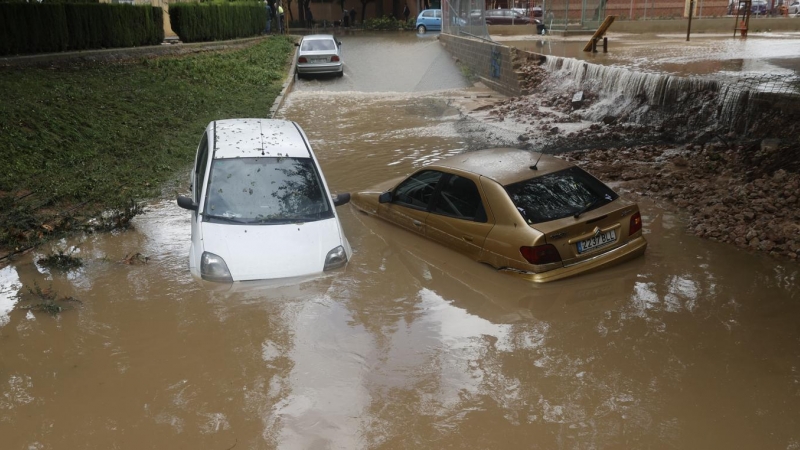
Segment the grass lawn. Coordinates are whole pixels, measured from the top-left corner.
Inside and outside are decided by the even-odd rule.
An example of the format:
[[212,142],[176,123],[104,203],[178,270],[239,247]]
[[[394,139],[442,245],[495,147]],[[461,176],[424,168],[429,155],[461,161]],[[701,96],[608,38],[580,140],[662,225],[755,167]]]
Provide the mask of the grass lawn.
[[61,63],[56,67],[0,68],[0,155],[0,256],[7,251],[31,246],[76,227],[101,211],[117,210],[135,214],[134,202],[158,195],[161,185],[181,170],[189,167],[204,128],[211,120],[236,117],[268,117],[270,107],[281,89],[294,48],[292,39],[284,36],[274,36],[242,49],[133,60],[125,62]]

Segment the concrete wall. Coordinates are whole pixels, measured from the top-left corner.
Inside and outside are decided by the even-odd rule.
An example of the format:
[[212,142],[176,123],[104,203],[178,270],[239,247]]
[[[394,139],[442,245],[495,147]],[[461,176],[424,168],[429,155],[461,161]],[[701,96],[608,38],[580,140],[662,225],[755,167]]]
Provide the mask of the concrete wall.
[[468,67],[476,77],[480,78],[487,86],[500,93],[511,96],[529,94],[521,90],[519,69],[527,61],[533,59],[543,59],[543,56],[531,53],[485,40],[458,36],[442,33],[439,37],[440,42],[455,59],[459,63]]

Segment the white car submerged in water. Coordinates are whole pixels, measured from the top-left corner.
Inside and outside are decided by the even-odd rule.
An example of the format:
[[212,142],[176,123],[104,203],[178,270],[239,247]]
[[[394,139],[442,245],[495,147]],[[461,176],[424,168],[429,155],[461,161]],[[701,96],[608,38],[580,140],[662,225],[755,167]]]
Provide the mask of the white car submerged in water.
[[351,249],[340,224],[335,207],[349,202],[349,193],[332,196],[305,134],[298,124],[290,121],[269,119],[232,119],[210,122],[202,136],[191,177],[192,197],[177,197],[178,206],[192,211],[189,267],[193,274],[209,281],[226,282],[275,279],[311,275],[345,266],[351,255]]

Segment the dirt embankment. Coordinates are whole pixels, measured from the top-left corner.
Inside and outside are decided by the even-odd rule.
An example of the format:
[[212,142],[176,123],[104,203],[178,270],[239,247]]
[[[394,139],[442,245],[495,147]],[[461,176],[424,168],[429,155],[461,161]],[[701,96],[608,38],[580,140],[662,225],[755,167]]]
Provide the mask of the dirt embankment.
[[[618,181],[623,188],[641,195],[660,199],[689,214],[688,231],[698,236],[797,261],[800,251],[800,141],[792,125],[777,127],[775,122],[764,120],[765,116],[753,117],[747,135],[760,137],[747,139],[734,132],[718,130],[713,125],[700,129],[685,126],[694,111],[687,108],[684,116],[668,115],[662,120],[644,124],[631,121],[628,117],[606,116],[600,121],[589,122],[582,117],[581,110],[599,101],[597,93],[584,91],[580,104],[573,103],[573,93],[551,89],[554,83],[542,67],[531,65],[521,69],[526,74],[525,89],[534,94],[509,99],[499,103],[489,112],[489,117],[499,121],[515,121],[528,130],[519,140],[534,142],[547,152],[562,154],[605,181]],[[713,98],[697,98],[694,113],[707,106]],[[779,138],[764,139],[765,134]]]
[[620,180],[624,187],[640,194],[666,200],[676,208],[689,213],[688,230],[698,236],[797,260],[800,249],[800,154],[796,147],[782,146],[775,142],[740,145],[717,143],[706,145],[687,144],[682,148],[654,145],[587,150],[571,153],[565,158],[575,161],[600,178],[606,180]]

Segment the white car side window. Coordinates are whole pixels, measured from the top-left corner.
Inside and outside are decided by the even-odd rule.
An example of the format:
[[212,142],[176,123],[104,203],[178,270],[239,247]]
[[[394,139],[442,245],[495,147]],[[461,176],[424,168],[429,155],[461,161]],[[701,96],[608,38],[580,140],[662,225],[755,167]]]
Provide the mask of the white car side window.
[[195,182],[193,187],[195,191],[195,197],[194,199],[195,203],[199,205],[201,201],[201,195],[205,180],[205,175],[208,158],[208,142],[207,133],[204,133],[198,148],[198,154],[194,178]]

